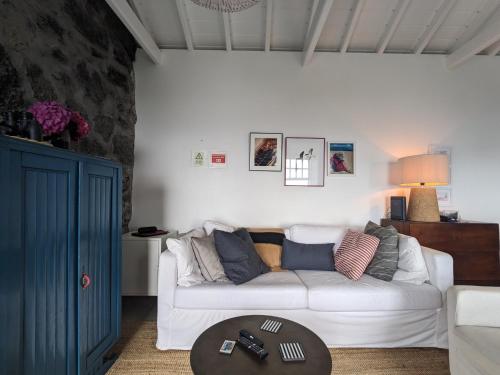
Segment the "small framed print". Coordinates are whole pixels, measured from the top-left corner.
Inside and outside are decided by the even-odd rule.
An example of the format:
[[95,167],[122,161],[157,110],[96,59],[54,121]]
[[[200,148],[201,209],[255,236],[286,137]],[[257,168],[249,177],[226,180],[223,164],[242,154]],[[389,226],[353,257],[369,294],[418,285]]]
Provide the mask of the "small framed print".
[[193,151],[192,154],[192,166],[195,167],[205,167],[206,165],[206,152],[204,151]]
[[285,186],[299,186],[320,187],[324,187],[324,172],[325,150],[325,138],[290,137],[285,137]]
[[440,187],[436,188],[436,193],[439,207],[446,207],[450,206],[452,202],[451,193],[451,188],[445,187]]
[[265,171],[278,172],[282,171],[282,149],[283,133],[257,133],[251,132],[249,139],[249,171]]
[[226,168],[228,160],[227,159],[227,155],[225,152],[217,151],[211,151],[209,157],[209,167],[212,168]]
[[355,161],[355,152],[356,150],[354,142],[328,142],[327,149],[327,159],[328,167],[327,172],[328,176],[355,176]]

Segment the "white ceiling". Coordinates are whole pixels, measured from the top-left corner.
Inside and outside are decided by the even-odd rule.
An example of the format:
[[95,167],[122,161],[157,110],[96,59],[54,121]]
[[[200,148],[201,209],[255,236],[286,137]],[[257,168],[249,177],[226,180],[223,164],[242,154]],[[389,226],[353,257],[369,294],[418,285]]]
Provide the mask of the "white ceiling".
[[[477,31],[500,6],[500,0],[411,0],[384,52],[389,53],[413,53],[427,31],[434,26],[436,29],[425,44],[422,53],[448,54]],[[270,50],[302,51],[316,0],[261,0],[259,4],[247,10],[229,15],[231,47],[235,50],[264,50],[266,29],[266,6],[272,5]],[[194,49],[208,49],[215,50],[226,49],[224,22],[222,14],[196,5],[189,0],[129,0],[130,4],[159,47],[166,49],[187,49],[186,41],[177,6],[184,7],[187,23],[187,32],[191,34]],[[330,10],[315,50],[339,52],[358,2],[363,3],[359,11],[359,17],[353,29],[347,52],[375,52],[403,0],[335,0]]]
[[439,54],[446,55],[447,66],[452,69],[477,54],[498,55],[500,51],[500,0],[262,0],[256,5],[239,13],[221,13],[201,7],[188,0],[105,0],[134,36],[139,44],[155,63],[162,64],[162,50],[169,49],[206,50],[303,51],[303,65],[309,63],[315,51],[338,53],[372,53]]

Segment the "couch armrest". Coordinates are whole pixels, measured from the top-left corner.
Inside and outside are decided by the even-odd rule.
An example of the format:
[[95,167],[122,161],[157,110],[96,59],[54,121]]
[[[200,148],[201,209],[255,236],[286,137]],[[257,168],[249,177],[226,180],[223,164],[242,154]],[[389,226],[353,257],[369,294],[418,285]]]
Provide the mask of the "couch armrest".
[[454,281],[453,270],[453,258],[449,254],[429,248],[422,246],[422,251],[429,274],[430,283],[438,288],[444,296],[450,286],[452,286]]
[[175,290],[177,286],[177,264],[175,255],[168,250],[164,250],[160,256],[158,275],[158,307],[160,310],[160,306],[165,307],[172,308],[174,305]]
[[500,328],[500,287],[464,286],[454,286],[448,290],[448,304],[454,306],[449,306],[450,310],[454,311],[453,316],[448,317],[453,319],[455,326],[472,326],[495,327]]

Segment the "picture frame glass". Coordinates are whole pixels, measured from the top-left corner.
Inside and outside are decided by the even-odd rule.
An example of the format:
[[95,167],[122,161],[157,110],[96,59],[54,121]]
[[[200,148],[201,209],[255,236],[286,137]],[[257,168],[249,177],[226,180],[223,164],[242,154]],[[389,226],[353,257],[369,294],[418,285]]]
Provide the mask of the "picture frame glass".
[[325,138],[310,138],[288,137],[285,140],[285,186],[315,186],[319,187],[324,186],[324,174],[325,142]]
[[331,176],[337,175],[354,176],[355,174],[355,142],[328,142],[327,150],[328,175]]
[[269,171],[278,172],[282,171],[282,153],[283,133],[250,133],[249,156],[249,171]]

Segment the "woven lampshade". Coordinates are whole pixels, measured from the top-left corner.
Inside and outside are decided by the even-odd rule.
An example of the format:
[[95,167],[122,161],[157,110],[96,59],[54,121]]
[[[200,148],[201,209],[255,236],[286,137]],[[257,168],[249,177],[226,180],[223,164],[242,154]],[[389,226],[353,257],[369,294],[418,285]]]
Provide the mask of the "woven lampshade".
[[259,2],[259,0],[190,0],[194,3],[203,7],[217,11],[227,13],[239,12],[243,10],[247,9],[253,6]]
[[405,157],[398,160],[401,177],[400,186],[408,186],[415,187],[411,189],[408,210],[408,219],[412,221],[439,222],[440,220],[439,210],[436,192],[434,186],[440,186],[447,185],[449,180],[449,165],[448,156],[443,154],[424,154]]

